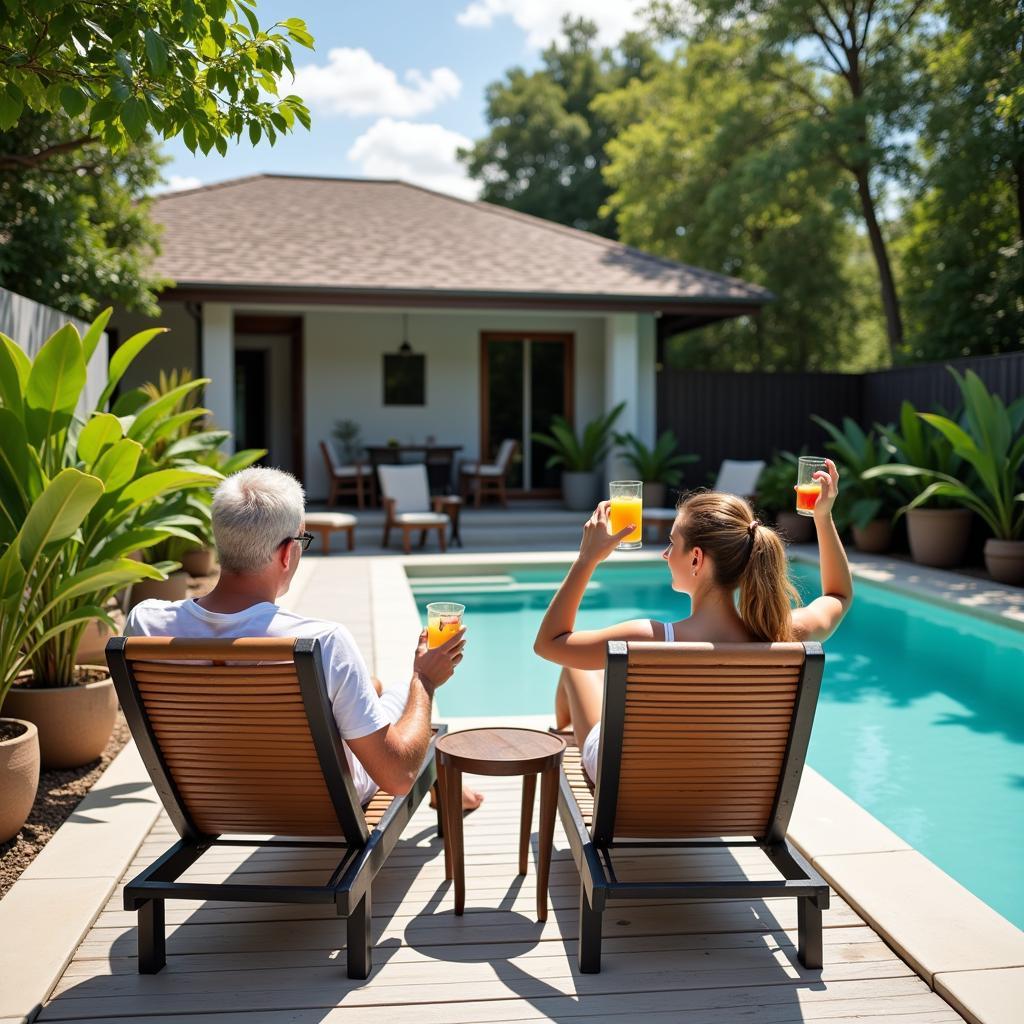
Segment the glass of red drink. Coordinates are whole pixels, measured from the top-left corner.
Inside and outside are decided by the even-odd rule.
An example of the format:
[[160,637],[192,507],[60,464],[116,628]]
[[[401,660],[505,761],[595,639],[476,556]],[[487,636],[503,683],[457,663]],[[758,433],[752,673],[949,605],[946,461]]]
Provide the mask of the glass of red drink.
[[802,456],[798,462],[798,479],[795,487],[796,495],[796,512],[801,515],[808,516],[813,516],[813,511],[821,492],[821,482],[814,479],[814,474],[820,472],[827,472],[826,460],[820,457]]

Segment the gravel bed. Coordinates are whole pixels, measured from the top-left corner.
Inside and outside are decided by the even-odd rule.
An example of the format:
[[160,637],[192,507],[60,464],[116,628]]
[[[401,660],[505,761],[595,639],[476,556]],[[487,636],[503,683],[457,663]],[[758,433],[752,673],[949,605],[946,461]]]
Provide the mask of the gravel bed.
[[130,733],[122,714],[119,712],[112,736],[100,758],[82,767],[73,769],[58,769],[41,772],[38,793],[29,818],[19,833],[12,839],[0,845],[0,899],[4,895],[42,849],[58,828],[70,815],[81,800],[130,738]]

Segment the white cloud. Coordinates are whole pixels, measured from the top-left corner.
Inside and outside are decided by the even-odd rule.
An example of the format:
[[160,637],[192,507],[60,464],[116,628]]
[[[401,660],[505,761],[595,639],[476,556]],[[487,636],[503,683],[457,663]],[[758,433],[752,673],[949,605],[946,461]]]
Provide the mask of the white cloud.
[[458,96],[462,84],[455,72],[446,67],[438,67],[426,74],[413,68],[404,73],[405,84],[400,81],[393,70],[375,60],[367,50],[341,47],[329,50],[327,65],[307,65],[296,69],[295,92],[310,104],[318,106],[327,112],[353,116],[387,115],[399,117],[413,117],[433,109],[440,103]]
[[347,153],[347,158],[359,164],[364,175],[375,178],[396,178],[470,200],[477,197],[479,187],[477,183],[469,179],[456,157],[457,148],[471,145],[470,139],[439,124],[419,123],[382,118],[357,139]]
[[562,16],[585,17],[598,25],[600,43],[608,45],[617,44],[624,32],[643,27],[643,18],[637,13],[642,5],[640,0],[547,0],[472,0],[455,16],[459,25],[474,28],[490,28],[499,18],[508,17],[527,34],[527,45],[537,48],[545,47],[561,35]]
[[192,176],[170,175],[166,181],[167,182],[153,191],[157,193],[164,193],[173,192],[197,188],[201,186],[202,182],[198,177]]

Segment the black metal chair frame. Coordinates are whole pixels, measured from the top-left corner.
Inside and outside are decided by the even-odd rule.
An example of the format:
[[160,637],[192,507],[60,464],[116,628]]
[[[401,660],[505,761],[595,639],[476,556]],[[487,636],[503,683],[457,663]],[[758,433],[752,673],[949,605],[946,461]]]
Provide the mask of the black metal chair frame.
[[[592,826],[588,829],[563,767],[560,779],[559,812],[581,880],[578,961],[581,973],[600,973],[603,911],[615,900],[726,899],[752,900],[779,897],[795,897],[798,901],[798,960],[808,969],[821,969],[823,956],[821,913],[829,907],[829,885],[788,841],[786,835],[805,761],[825,661],[820,643],[804,643],[805,653],[783,764],[766,835],[746,841],[704,840],[614,840],[627,694],[628,643],[613,640],[608,646],[601,734]],[[714,848],[730,850],[751,847],[761,849],[784,877],[775,881],[732,880],[708,882],[620,881],[616,874],[612,851]]]
[[[166,964],[164,900],[171,899],[316,904],[334,904],[338,915],[347,919],[347,965],[349,978],[366,979],[372,968],[372,883],[422,799],[436,783],[434,741],[448,729],[438,724],[415,781],[408,794],[395,798],[372,831],[365,822],[327,696],[319,639],[296,639],[293,650],[295,668],[313,742],[344,842],[295,839],[228,839],[202,833],[194,823],[169,771],[132,677],[125,651],[126,637],[109,639],[105,652],[118,698],[144,763],[166,811],[181,838],[124,887],[124,910],[138,912],[138,944],[139,974],[157,974]],[[338,849],[341,859],[324,885],[274,885],[182,882],[178,878],[209,849],[230,847]],[[438,798],[438,836],[442,834],[441,802]]]

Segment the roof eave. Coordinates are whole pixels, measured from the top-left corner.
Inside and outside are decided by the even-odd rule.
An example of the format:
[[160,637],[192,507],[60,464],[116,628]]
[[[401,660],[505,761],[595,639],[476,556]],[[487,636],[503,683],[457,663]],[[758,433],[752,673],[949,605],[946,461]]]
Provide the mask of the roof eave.
[[270,284],[239,284],[180,281],[161,292],[161,299],[176,301],[259,302],[273,304],[422,306],[440,308],[535,308],[616,312],[693,313],[698,311],[725,316],[741,316],[758,310],[775,297],[769,291],[747,296],[716,295],[686,296],[659,296],[651,295],[420,289],[373,288],[344,288],[321,286],[285,286]]

